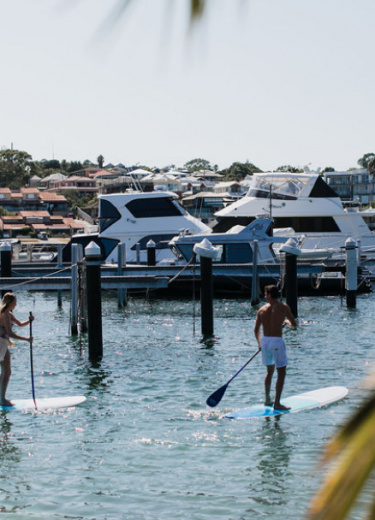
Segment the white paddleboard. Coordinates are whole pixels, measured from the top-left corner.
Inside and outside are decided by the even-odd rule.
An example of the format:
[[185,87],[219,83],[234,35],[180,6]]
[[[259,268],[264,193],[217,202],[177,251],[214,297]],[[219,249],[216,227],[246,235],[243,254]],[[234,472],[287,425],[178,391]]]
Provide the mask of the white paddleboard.
[[[37,410],[55,409],[73,407],[84,402],[87,398],[83,396],[65,396],[67,397],[45,398],[36,398]],[[18,410],[26,411],[29,410],[35,410],[35,404],[33,399],[16,399],[11,401],[15,406],[4,406],[0,405],[0,409],[7,411]]]
[[290,410],[276,410],[272,407],[261,404],[254,405],[246,408],[229,413],[224,417],[231,419],[245,419],[272,416],[283,414],[295,413],[300,411],[323,407],[343,399],[348,395],[348,389],[340,386],[334,386],[320,389],[281,399],[281,404],[290,407]]

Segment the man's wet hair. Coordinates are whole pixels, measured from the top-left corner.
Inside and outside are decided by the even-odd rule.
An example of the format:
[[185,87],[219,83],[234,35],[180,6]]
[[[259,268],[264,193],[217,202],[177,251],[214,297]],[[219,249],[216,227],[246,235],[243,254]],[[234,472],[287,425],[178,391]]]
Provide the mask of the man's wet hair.
[[265,289],[266,293],[270,295],[272,299],[276,299],[280,297],[280,293],[279,289],[277,285],[269,285],[265,287]]

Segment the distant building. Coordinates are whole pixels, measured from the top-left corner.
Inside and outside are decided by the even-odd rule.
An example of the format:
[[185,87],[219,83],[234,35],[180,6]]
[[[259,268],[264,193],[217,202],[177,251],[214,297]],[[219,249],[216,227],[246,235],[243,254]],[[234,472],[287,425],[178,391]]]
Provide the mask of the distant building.
[[224,175],[214,172],[210,170],[198,170],[200,171],[196,171],[191,175],[193,176],[200,179],[205,181],[216,182],[220,179],[224,177]]
[[84,225],[71,218],[65,218],[61,216],[51,216],[48,211],[22,211],[16,216],[3,216],[0,220],[0,226],[3,238],[4,237],[14,238],[18,236],[30,233],[30,232],[36,235],[41,232],[46,232],[49,237],[66,236],[70,236],[77,232],[80,229],[84,229]]
[[60,181],[67,178],[67,177],[68,176],[61,173],[57,172],[41,179],[39,185],[40,187],[49,188],[53,188],[55,182]]
[[233,200],[240,198],[245,194],[247,190],[239,182],[231,181],[226,182],[219,182],[215,184],[214,189],[214,193],[229,197]]
[[30,178],[29,183],[30,187],[37,187],[41,184],[42,178],[37,175],[35,175]]
[[38,190],[37,188],[22,188],[19,190],[11,190],[8,188],[0,188],[0,207],[10,212],[29,211],[36,211],[45,210],[58,215],[65,216],[69,213],[70,209],[69,203],[63,195],[59,195]]
[[374,176],[364,169],[341,172],[324,172],[324,178],[327,183],[344,202],[349,202],[366,205],[375,199],[375,181]]
[[193,216],[200,219],[205,223],[209,223],[214,220],[214,213],[223,208],[226,203],[234,201],[231,198],[229,201],[227,195],[222,195],[210,192],[201,192],[183,198],[181,201],[182,206]]
[[93,196],[98,193],[98,189],[96,185],[96,180],[85,177],[75,176],[75,175],[54,183],[54,187],[49,189],[48,191],[56,191],[60,192],[69,191],[76,191],[79,197],[84,197],[82,196],[89,195]]

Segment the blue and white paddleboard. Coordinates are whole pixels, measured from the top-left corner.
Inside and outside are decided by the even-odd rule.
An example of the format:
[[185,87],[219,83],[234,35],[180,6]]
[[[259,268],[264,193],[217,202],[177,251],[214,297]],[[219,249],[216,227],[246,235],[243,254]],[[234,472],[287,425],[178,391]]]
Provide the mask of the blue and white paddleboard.
[[295,413],[300,411],[323,407],[336,402],[345,398],[349,392],[347,388],[339,386],[333,386],[319,389],[283,399],[281,399],[281,404],[290,407],[290,410],[276,410],[272,407],[261,404],[256,405],[229,413],[224,417],[231,419],[245,419],[272,416],[283,414]]
[[[83,396],[65,396],[67,397],[45,398],[36,398],[37,411],[42,410],[65,408],[73,407],[84,402],[87,398]],[[8,411],[17,410],[25,411],[30,410],[35,410],[35,404],[33,399],[22,399],[18,400],[16,399],[11,401],[15,406],[4,406],[0,405],[0,410]]]

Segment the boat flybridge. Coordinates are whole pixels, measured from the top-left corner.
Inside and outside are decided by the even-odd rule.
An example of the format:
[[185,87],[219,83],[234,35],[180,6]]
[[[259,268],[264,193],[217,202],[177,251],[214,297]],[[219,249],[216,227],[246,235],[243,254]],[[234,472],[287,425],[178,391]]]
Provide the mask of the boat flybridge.
[[155,245],[157,262],[174,257],[167,243],[182,231],[188,233],[211,232],[210,228],[197,219],[187,213],[177,201],[178,197],[175,193],[166,191],[141,192],[136,190],[123,193],[103,195],[99,195],[99,227],[96,233],[74,235],[68,245],[63,250],[63,261],[70,261],[72,243],[78,243],[85,247],[92,241],[98,244],[101,249],[103,261],[117,263],[118,259],[117,244],[125,244],[126,258],[126,263],[147,263],[147,244],[152,240]]
[[342,253],[346,240],[350,238],[356,241],[362,254],[368,258],[375,258],[375,237],[363,217],[375,217],[375,212],[371,213],[358,211],[354,208],[345,208],[340,198],[318,173],[308,172],[300,173],[278,172],[254,173],[247,195],[214,214],[218,222],[213,232],[224,232],[237,224],[246,226],[259,216],[273,218],[273,236],[288,236],[298,240],[298,247],[311,251],[315,249],[333,251],[338,255]]

